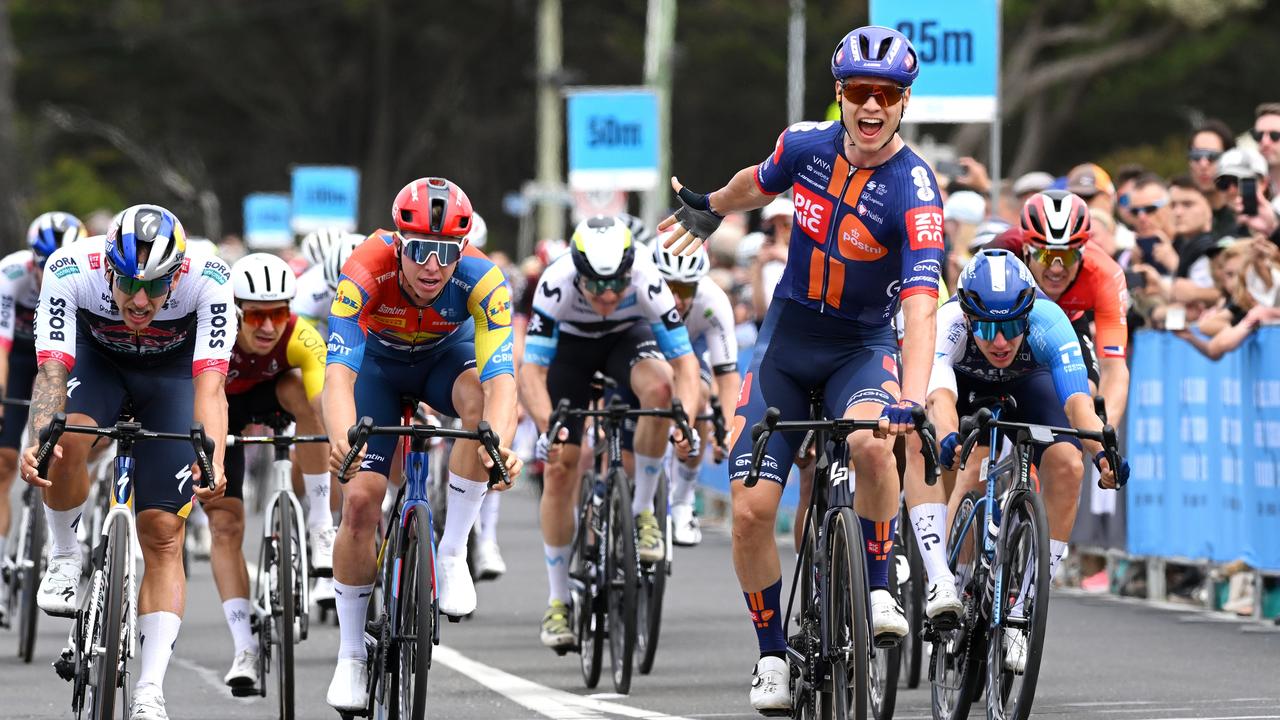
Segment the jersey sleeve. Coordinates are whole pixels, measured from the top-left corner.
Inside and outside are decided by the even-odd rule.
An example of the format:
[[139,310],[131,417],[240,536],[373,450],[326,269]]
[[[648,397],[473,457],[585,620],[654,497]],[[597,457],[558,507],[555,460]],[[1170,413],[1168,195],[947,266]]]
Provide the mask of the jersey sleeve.
[[67,260],[73,267],[76,263],[75,258],[70,257],[70,247],[56,251],[51,255],[43,276],[35,323],[37,363],[42,364],[49,361],[59,362],[69,370],[74,369],[77,328],[76,318],[79,304],[77,297],[77,283],[83,280],[83,273],[65,273],[60,275],[48,270],[55,260]]
[[0,265],[0,347],[7,352],[12,348],[15,330],[17,307],[17,284],[30,272],[35,272],[26,267],[24,262],[14,260]]
[[675,304],[674,298],[668,286],[655,271],[647,283],[635,289],[639,303],[644,309],[646,317],[649,321],[660,349],[668,360],[692,353],[692,345],[686,328]]
[[184,282],[201,282],[198,296],[196,342],[192,360],[192,377],[198,376],[207,370],[227,374],[237,325],[235,316],[233,287],[230,281],[230,270],[224,261],[214,258],[207,260],[200,275],[189,274],[184,278]]
[[514,342],[511,328],[512,308],[510,287],[500,269],[491,264],[468,295],[467,307],[475,322],[475,347],[480,381],[484,382],[502,374],[514,375]]
[[908,172],[898,179],[897,195],[903,204],[901,220],[903,233],[900,299],[923,293],[935,298],[939,296],[939,281],[944,253],[944,216],[938,195],[936,179],[927,164],[915,157]]
[[778,136],[773,152],[763,161],[757,165],[754,176],[758,189],[765,194],[776,195],[786,191],[793,183],[792,157],[795,135],[801,132],[828,127],[831,123],[820,123],[802,122],[790,126]]
[[702,291],[707,293],[708,301],[705,311],[707,330],[703,337],[712,369],[715,375],[722,375],[737,371],[738,353],[738,346],[732,306],[728,298],[720,288],[711,281],[706,281],[710,283],[710,289]]
[[936,318],[937,326],[934,359],[927,393],[931,393],[936,389],[949,389],[954,395],[959,393],[953,364],[962,356],[968,340],[967,335],[969,331],[959,304],[952,301],[938,309]]
[[524,361],[545,367],[550,365],[555,356],[559,332],[558,319],[560,309],[567,301],[564,288],[552,286],[552,273],[544,272],[533,293],[531,311],[526,330]]
[[1041,298],[1032,308],[1027,339],[1030,343],[1033,356],[1039,364],[1050,369],[1059,401],[1065,405],[1068,398],[1077,393],[1089,394],[1088,377],[1077,335],[1064,311],[1046,298]]
[[1128,336],[1127,317],[1129,305],[1129,296],[1123,270],[1103,252],[1089,257],[1090,262],[1098,261],[1098,266],[1094,270],[1095,281],[1093,290],[1095,294],[1094,301],[1095,344],[1103,358],[1122,358],[1126,357]]
[[362,363],[368,329],[366,316],[368,312],[370,294],[361,280],[367,283],[372,279],[361,264],[349,260],[340,277],[336,292],[330,306],[328,319],[327,362],[341,364],[358,373]]
[[324,341],[313,325],[304,318],[297,318],[286,348],[286,360],[289,365],[301,371],[304,387],[308,401],[313,399],[323,390],[326,349]]

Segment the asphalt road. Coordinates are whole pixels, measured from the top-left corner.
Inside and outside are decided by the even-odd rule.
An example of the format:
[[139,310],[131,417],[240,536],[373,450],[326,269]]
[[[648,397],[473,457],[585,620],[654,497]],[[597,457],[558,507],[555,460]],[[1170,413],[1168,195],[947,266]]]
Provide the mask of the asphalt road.
[[[479,610],[470,622],[445,624],[430,679],[432,718],[506,720],[529,718],[585,719],[590,718],[755,718],[747,702],[749,674],[755,658],[755,642],[729,560],[729,538],[723,531],[709,531],[702,547],[678,551],[657,662],[652,675],[635,677],[629,697],[611,695],[607,672],[596,692],[583,689],[576,654],[559,658],[540,646],[536,635],[547,592],[534,501],[529,491],[516,489],[505,499],[499,536],[510,572],[499,580],[479,585]],[[1058,592],[1052,600],[1049,636],[1035,710],[1040,717],[1133,719],[1174,718],[1280,719],[1280,633],[1268,626],[1102,598]],[[206,562],[193,567],[186,618],[165,683],[170,717],[207,719],[273,717],[275,699],[235,699],[221,683],[233,649]],[[14,631],[0,634],[0,718],[68,718],[70,687],[56,677],[49,664],[65,641],[69,621],[42,617],[36,661],[27,666],[16,661]],[[311,637],[297,648],[299,718],[337,717],[323,702],[337,647],[337,628],[313,622]],[[906,720],[930,717],[927,685],[899,693],[897,717]],[[257,557],[256,540],[249,540],[250,557]]]

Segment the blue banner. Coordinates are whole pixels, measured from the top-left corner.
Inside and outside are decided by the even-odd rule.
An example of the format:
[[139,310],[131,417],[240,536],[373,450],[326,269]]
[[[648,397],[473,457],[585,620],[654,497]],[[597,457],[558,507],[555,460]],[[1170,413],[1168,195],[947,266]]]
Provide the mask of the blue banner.
[[246,196],[243,201],[244,241],[249,249],[278,249],[292,245],[293,238],[290,226],[291,214],[290,196],[282,193],[257,193]]
[[349,232],[357,230],[360,173],[356,168],[343,166],[294,166],[292,173],[292,215],[291,226],[294,232],[301,234],[325,227],[332,227]]
[[657,183],[658,142],[657,99],[654,91],[643,88],[611,88],[589,89],[570,89],[567,94],[567,117],[569,184],[573,190],[648,190]]
[[1280,328],[1263,328],[1248,338],[1242,347],[1216,362],[1207,359],[1186,342],[1165,332],[1141,331],[1135,335],[1128,416],[1128,455],[1134,473],[1128,488],[1128,541],[1130,554],[1203,559],[1221,563],[1241,558],[1254,567],[1280,570],[1280,490],[1277,486],[1277,469],[1280,465],[1280,366],[1264,359],[1280,356]]

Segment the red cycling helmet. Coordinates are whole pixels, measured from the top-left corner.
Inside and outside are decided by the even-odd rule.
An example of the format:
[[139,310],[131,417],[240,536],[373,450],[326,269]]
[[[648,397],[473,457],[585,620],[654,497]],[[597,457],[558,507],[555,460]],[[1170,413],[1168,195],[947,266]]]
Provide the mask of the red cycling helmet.
[[394,223],[399,231],[453,237],[463,240],[471,229],[473,213],[472,205],[466,193],[454,183],[443,178],[429,177],[414,180],[399,191],[394,201],[392,211]]
[[1020,221],[1023,238],[1028,242],[1062,248],[1079,248],[1089,240],[1091,235],[1090,212],[1084,200],[1077,195],[1063,190],[1048,190],[1036,194],[1027,200],[1022,211]]

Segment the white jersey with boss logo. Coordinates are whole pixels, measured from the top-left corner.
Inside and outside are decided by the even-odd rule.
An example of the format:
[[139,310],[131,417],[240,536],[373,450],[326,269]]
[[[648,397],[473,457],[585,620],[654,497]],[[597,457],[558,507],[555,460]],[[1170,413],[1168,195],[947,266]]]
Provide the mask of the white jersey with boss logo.
[[20,250],[0,259],[0,346],[7,350],[11,349],[15,341],[29,343],[34,342],[34,316],[39,299],[40,288],[37,281],[40,270],[35,266],[33,253],[29,250]]
[[191,358],[193,376],[210,369],[226,374],[236,331],[233,294],[228,264],[213,255],[186,256],[167,300],[147,327],[136,332],[126,327],[107,280],[106,236],[96,236],[64,247],[52,254],[45,268],[35,323],[37,362],[58,361],[70,369],[74,368],[77,340],[82,338],[113,360],[131,368],[161,365],[183,357]]

